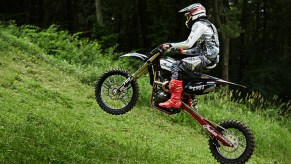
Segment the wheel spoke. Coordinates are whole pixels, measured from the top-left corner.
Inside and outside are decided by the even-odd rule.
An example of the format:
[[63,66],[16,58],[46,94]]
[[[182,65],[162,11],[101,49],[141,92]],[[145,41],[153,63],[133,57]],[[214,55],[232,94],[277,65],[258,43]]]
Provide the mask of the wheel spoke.
[[[128,91],[132,88],[128,87],[127,89],[130,89],[125,92],[117,93],[112,92],[126,80],[126,77],[118,75],[112,75],[105,80],[101,89],[102,91],[104,90],[107,92],[101,92],[101,96],[103,101],[105,105],[113,109],[120,109],[126,106],[130,101],[131,96],[132,92]],[[129,96],[129,98],[126,97]]]
[[106,88],[110,88],[110,87],[112,83],[108,81],[104,82],[104,87]]
[[220,148],[217,148],[221,155],[228,159],[236,159],[240,157],[242,155],[246,148],[246,142],[245,137],[241,133],[239,130],[235,129],[228,129],[222,133],[234,144],[234,147],[223,146],[222,143]]

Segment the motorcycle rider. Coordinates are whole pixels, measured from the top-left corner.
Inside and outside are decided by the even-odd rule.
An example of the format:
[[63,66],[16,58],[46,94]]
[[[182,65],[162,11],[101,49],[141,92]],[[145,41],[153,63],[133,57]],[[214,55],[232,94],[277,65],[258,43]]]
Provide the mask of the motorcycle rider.
[[[206,14],[206,9],[200,3],[196,3],[191,5],[180,10],[179,12],[184,12],[187,19],[185,23],[186,25],[191,31],[186,41],[175,43],[170,43],[162,44],[161,47],[163,49],[170,49],[168,48],[179,50],[179,54],[183,54],[189,56],[181,60],[174,64],[171,70],[172,76],[169,86],[171,98],[167,101],[158,105],[165,108],[180,108],[181,104],[181,96],[183,88],[183,82],[181,78],[181,72],[189,72],[187,73],[195,72],[200,72],[206,69],[206,67],[210,65],[215,66],[219,61],[219,43],[217,30],[215,26],[207,19]],[[192,99],[190,97],[187,103],[191,106]]]

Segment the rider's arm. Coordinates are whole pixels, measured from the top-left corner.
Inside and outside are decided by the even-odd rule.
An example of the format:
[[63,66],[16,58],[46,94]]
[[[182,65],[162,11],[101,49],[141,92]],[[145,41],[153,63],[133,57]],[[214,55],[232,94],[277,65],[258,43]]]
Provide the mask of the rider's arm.
[[191,56],[196,56],[201,55],[201,49],[197,47],[195,47],[193,48],[181,51],[181,54],[185,54]]
[[192,47],[197,40],[202,36],[205,31],[205,30],[207,27],[203,24],[199,22],[195,22],[197,23],[194,23],[191,29],[191,32],[188,37],[187,40],[186,40],[182,42],[175,43],[171,43],[171,47],[172,46],[176,48],[188,49]]

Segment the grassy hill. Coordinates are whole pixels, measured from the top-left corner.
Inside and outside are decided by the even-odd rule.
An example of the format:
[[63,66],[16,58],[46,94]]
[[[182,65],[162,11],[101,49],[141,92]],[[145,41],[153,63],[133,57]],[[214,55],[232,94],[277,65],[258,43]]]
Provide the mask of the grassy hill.
[[[139,84],[146,87],[141,89],[141,95],[137,105],[130,113],[120,116],[115,116],[107,114],[100,109],[95,101],[94,94],[94,86],[86,84],[86,78],[97,78],[108,66],[112,61],[99,55],[100,66],[87,69],[46,54],[46,50],[27,38],[14,34],[8,29],[1,27],[0,32],[0,163],[216,163],[209,151],[207,137],[195,121],[190,122],[187,114],[183,113],[173,116],[168,116],[149,107],[148,103],[149,89],[146,85],[147,77],[140,79]],[[248,111],[246,106],[231,102],[218,96],[204,96],[199,99],[201,113],[206,117],[216,122],[226,119],[238,119],[248,124],[255,134],[257,143],[256,151],[248,163],[288,163],[291,159],[291,138],[290,131],[278,121]],[[118,67],[118,63],[110,66]],[[92,75],[92,70],[97,73]]]

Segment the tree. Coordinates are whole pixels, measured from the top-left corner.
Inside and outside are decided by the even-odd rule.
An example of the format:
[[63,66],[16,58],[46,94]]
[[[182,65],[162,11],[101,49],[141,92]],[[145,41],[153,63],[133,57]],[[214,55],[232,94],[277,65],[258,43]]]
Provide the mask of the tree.
[[222,78],[225,80],[229,80],[229,66],[230,46],[231,38],[235,38],[239,36],[242,30],[241,29],[238,18],[237,19],[238,12],[237,8],[233,2],[232,4],[227,0],[213,0],[213,8],[216,26],[217,26],[220,32],[222,45],[222,56],[223,60],[222,65]]
[[103,26],[104,25],[103,22],[102,9],[101,0],[95,0],[96,15],[98,25]]

